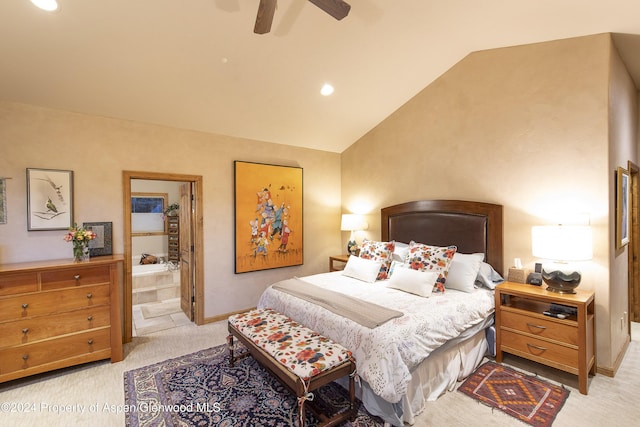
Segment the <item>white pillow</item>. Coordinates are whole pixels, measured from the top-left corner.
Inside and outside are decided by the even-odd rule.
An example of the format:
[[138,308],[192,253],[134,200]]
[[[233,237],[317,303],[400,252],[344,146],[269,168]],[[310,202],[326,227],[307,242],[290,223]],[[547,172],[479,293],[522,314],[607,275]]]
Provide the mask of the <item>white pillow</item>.
[[342,274],[368,283],[373,283],[375,282],[382,265],[382,261],[362,258],[354,256],[350,256],[346,264]]
[[408,254],[409,250],[409,245],[406,243],[399,242],[395,242],[395,246],[393,254],[393,260],[395,261],[404,262],[407,254]]
[[429,297],[439,276],[439,272],[433,271],[422,271],[401,267],[396,265],[390,278],[386,285],[388,287],[404,291],[410,293],[418,295],[422,297]]
[[473,292],[475,289],[475,282],[484,258],[484,253],[465,254],[456,252],[449,268],[447,279],[445,283],[445,288],[450,289],[454,289],[465,292]]
[[492,290],[495,289],[496,285],[504,282],[504,278],[498,273],[493,268],[489,263],[482,262],[476,280],[476,285],[484,286]]

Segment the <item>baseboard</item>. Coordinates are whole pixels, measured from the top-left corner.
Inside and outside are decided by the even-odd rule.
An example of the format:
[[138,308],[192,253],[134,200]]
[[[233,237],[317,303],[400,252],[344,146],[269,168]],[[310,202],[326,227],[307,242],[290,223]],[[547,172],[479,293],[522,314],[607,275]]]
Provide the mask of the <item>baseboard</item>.
[[228,319],[230,316],[248,311],[257,308],[255,307],[251,307],[253,308],[249,308],[236,311],[211,317],[205,318],[203,322],[203,324],[205,324],[214,323],[219,321]]
[[614,377],[621,364],[630,343],[630,337],[631,336],[627,335],[625,342],[621,350],[617,356],[613,367],[609,368],[602,367],[597,365],[596,372],[609,377]]

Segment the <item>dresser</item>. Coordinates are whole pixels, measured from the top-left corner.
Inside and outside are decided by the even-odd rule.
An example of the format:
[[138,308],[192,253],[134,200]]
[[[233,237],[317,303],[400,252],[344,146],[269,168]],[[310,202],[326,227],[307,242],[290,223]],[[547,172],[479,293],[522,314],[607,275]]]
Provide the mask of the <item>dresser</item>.
[[[496,323],[496,362],[502,363],[503,351],[577,375],[580,393],[587,394],[588,384],[588,374],[596,374],[595,337],[595,304],[593,292],[577,289],[577,294],[563,294],[547,291],[545,286],[535,286],[524,284],[506,282],[497,286],[495,291],[496,309],[495,315]],[[550,310],[552,304],[556,306],[561,306],[568,311],[560,318],[547,316],[543,313]]]
[[180,232],[180,224],[178,216],[167,216],[168,226],[168,260],[174,262],[178,263],[180,260],[180,246],[179,242]]
[[122,271],[123,255],[95,257],[86,262],[75,262],[67,260],[43,261],[0,265],[0,383],[39,373],[92,361],[110,358],[112,363],[123,360],[120,304],[119,278]]

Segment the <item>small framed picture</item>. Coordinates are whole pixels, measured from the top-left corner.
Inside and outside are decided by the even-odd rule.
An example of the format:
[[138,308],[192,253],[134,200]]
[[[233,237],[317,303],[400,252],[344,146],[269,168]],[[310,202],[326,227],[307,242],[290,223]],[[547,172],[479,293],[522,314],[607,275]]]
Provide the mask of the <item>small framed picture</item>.
[[27,219],[28,231],[49,230],[68,230],[73,224],[73,171],[67,170],[60,170],[27,168],[26,172],[27,178]]
[[96,238],[89,242],[89,252],[91,257],[97,256],[108,255],[112,255],[112,222],[85,222],[82,227],[96,234]]
[[616,207],[616,249],[620,249],[628,244],[630,239],[629,199],[630,197],[630,176],[628,170],[618,166],[617,170]]

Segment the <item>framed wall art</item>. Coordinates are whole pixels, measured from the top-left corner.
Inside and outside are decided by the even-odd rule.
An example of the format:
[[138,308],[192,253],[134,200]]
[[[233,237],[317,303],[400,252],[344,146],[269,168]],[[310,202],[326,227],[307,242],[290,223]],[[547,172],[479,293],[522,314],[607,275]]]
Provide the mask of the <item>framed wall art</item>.
[[27,221],[28,231],[49,230],[66,230],[73,225],[73,171],[67,170],[60,170],[27,168],[26,172],[27,178]]
[[131,194],[131,227],[132,235],[148,235],[167,234],[167,223],[163,213],[167,205],[168,197],[168,193],[144,193],[136,192]]
[[0,178],[0,224],[7,224],[7,218],[6,195],[6,178]]
[[616,249],[621,249],[629,243],[630,239],[630,224],[629,211],[630,189],[630,175],[628,171],[622,167],[618,167],[616,177]]
[[241,273],[303,264],[303,170],[299,167],[294,167],[235,161],[234,165],[235,263],[235,273]]
[[97,256],[108,255],[112,255],[112,222],[85,222],[82,227],[96,233],[96,238],[89,241],[89,253],[91,257]]

